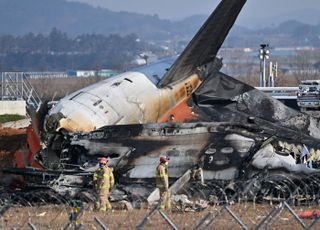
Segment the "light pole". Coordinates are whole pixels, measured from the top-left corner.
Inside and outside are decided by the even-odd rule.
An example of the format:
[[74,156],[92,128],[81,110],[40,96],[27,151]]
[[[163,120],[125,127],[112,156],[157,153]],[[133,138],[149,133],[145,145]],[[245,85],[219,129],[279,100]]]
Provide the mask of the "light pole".
[[270,62],[269,71],[269,87],[274,87],[275,85],[275,78],[277,78],[277,74],[278,66],[277,61],[274,65],[273,62]]
[[269,49],[269,44],[261,44],[260,47],[259,57],[260,61],[260,87],[266,87],[266,60],[269,59],[269,52],[268,47]]

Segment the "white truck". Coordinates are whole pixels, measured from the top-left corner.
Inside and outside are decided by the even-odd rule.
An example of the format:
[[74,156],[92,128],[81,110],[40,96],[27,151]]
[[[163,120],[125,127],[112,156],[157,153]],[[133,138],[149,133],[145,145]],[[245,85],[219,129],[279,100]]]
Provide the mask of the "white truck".
[[297,93],[297,103],[300,108],[302,112],[309,110],[320,110],[320,80],[305,80],[300,83],[298,92]]

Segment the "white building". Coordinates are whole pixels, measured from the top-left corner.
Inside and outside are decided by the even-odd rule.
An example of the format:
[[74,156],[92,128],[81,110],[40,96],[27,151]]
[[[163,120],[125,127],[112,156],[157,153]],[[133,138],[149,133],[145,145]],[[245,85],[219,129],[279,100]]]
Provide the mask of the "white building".
[[76,76],[79,77],[91,77],[96,76],[96,71],[90,70],[77,70],[76,72]]

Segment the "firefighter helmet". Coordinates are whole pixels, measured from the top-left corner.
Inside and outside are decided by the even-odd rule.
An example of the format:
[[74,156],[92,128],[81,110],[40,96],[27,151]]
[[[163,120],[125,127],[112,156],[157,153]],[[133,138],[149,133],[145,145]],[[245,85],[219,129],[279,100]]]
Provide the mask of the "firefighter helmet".
[[169,157],[163,156],[160,157],[160,162],[163,163],[168,162],[169,161]]
[[99,159],[99,163],[102,164],[107,164],[108,163],[108,159],[104,157],[103,157]]

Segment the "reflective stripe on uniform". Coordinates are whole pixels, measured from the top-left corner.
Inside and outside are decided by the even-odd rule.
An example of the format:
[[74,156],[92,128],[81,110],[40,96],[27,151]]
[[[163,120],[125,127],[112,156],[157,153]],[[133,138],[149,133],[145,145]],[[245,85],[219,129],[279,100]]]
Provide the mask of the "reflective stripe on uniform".
[[103,185],[105,186],[101,186],[100,189],[109,189],[111,187],[108,185]]
[[104,173],[103,177],[111,177],[111,173]]

